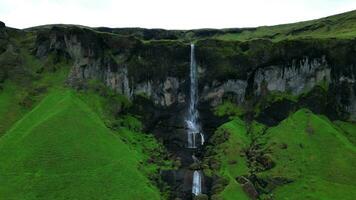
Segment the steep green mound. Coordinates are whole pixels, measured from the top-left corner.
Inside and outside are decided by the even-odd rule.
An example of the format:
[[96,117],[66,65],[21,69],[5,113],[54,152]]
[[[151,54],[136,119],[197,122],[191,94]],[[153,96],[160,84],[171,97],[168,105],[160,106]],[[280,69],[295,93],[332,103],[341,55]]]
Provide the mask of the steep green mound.
[[0,189],[0,196],[5,199],[159,199],[159,193],[157,189],[151,186],[148,180],[138,169],[140,159],[137,153],[132,150],[107,128],[99,117],[81,100],[73,92],[60,90],[49,95],[36,107],[13,126],[0,140],[0,178],[1,182]]
[[281,180],[286,179],[292,182],[277,187],[273,192],[276,199],[320,199],[327,200],[338,199],[351,200],[356,198],[356,175],[354,172],[356,164],[356,147],[327,119],[321,116],[315,115],[307,110],[303,109],[298,111],[282,122],[277,126],[269,129],[266,136],[268,139],[266,146],[276,164],[275,167],[260,174],[261,177]]
[[[213,184],[213,193],[222,199],[228,200],[237,199],[245,199],[254,194],[254,190],[258,192],[260,199],[296,200],[303,199],[317,200],[321,199],[325,200],[340,199],[351,200],[356,198],[356,176],[354,172],[356,164],[356,148],[353,142],[355,132],[355,125],[347,122],[338,121],[333,123],[323,116],[319,116],[306,109],[302,109],[292,114],[276,126],[268,128],[255,122],[246,123],[239,119],[235,119],[219,127],[210,142],[214,144],[214,148],[208,148],[210,154],[206,162],[209,166],[209,170],[206,170],[206,174],[214,174],[224,179],[223,184],[217,183]],[[246,177],[254,186],[242,184],[239,177]]]
[[225,199],[249,199],[247,195],[243,192],[242,188],[239,184],[235,179],[236,177],[248,174],[249,170],[243,153],[245,149],[249,146],[251,142],[249,136],[248,138],[245,122],[237,118],[225,124],[218,128],[211,141],[214,145],[214,146],[209,147],[209,149],[211,156],[207,158],[206,162],[211,163],[212,172],[208,171],[207,174],[216,173],[227,181],[220,181],[221,183],[214,184],[213,189],[213,193],[219,193],[215,196]]

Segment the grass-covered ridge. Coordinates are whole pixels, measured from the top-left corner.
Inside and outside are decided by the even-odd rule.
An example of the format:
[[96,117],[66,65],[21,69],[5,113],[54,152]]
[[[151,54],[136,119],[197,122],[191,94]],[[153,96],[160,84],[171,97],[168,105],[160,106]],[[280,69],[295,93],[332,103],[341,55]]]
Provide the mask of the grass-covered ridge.
[[267,128],[255,122],[246,123],[238,119],[234,119],[220,127],[211,140],[212,144],[217,144],[215,148],[209,150],[212,156],[208,158],[210,165],[207,175],[212,173],[221,177],[227,181],[219,189],[219,184],[215,184],[217,196],[225,200],[244,199],[248,196],[243,190],[244,186],[238,183],[238,177],[244,176],[253,183],[261,199],[295,200],[304,199],[317,200],[321,199],[325,200],[340,199],[351,200],[356,198],[355,170],[356,162],[356,147],[354,141],[355,133],[355,124],[341,121],[332,122],[324,116],[314,114],[306,109],[300,109],[274,127]]
[[25,29],[28,31],[34,31],[50,29],[54,26],[64,28],[71,28],[75,27],[92,31],[102,35],[133,37],[138,39],[145,43],[160,40],[166,42],[178,41],[189,42],[204,39],[211,38],[230,41],[245,41],[257,39],[269,39],[273,41],[277,41],[293,39],[310,38],[314,38],[323,39],[328,38],[351,39],[356,37],[356,10],[348,12],[313,20],[294,23],[269,26],[265,26],[246,28],[238,28],[214,29],[210,28],[204,29],[182,30],[149,29],[141,28],[111,28],[103,27],[95,28],[76,25],[55,24],[51,25],[46,25]]
[[234,199],[249,200],[248,196],[243,192],[242,188],[239,184],[235,179],[236,177],[248,174],[249,170],[247,164],[246,158],[244,156],[244,151],[250,144],[251,140],[248,138],[247,133],[245,122],[237,118],[221,126],[216,132],[211,140],[215,145],[209,148],[210,157],[207,158],[206,162],[210,163],[211,170],[206,170],[206,174],[217,174],[223,178],[220,183],[216,183],[213,187],[213,191],[215,198],[230,199]]
[[247,29],[243,29],[234,33],[235,32],[226,28],[225,33],[216,35],[216,38],[226,40],[237,40],[242,41],[260,38],[270,39],[275,41],[279,41],[285,39],[312,38],[343,38],[343,39],[356,37],[356,11],[353,11],[327,17],[319,19],[308,21],[289,24],[278,25],[274,26],[264,26],[255,28]]
[[120,137],[107,128],[98,115],[72,91],[60,90],[51,93],[36,107],[13,126],[0,140],[0,178],[2,182],[0,189],[0,196],[10,199],[161,199],[158,189],[152,186],[150,182],[138,168],[142,157],[121,140]]
[[308,110],[303,109],[298,111],[282,122],[277,126],[269,129],[267,133],[268,141],[267,145],[274,161],[276,162],[276,166],[270,170],[261,173],[261,176],[272,177],[283,177],[292,180],[292,182],[283,186],[277,188],[273,193],[277,199],[344,199],[356,199],[356,189],[354,168],[356,165],[356,147],[325,117],[315,115]]

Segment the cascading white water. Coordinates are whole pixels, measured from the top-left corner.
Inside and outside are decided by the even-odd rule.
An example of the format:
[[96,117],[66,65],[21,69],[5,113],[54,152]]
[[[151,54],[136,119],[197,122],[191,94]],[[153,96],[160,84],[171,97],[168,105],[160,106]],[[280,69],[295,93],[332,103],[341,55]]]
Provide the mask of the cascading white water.
[[193,179],[192,192],[194,195],[198,195],[202,193],[201,189],[201,185],[202,181],[201,172],[196,170],[195,172],[194,170]]
[[[201,145],[203,145],[205,141],[204,139],[204,135],[202,132],[200,125],[198,121],[199,115],[197,108],[198,100],[198,87],[197,68],[195,58],[195,48],[194,44],[191,44],[191,48],[190,69],[190,98],[188,114],[186,121],[187,126],[188,130],[187,132],[188,136],[188,148],[197,148],[196,141],[196,137],[199,136],[201,137]],[[193,174],[192,192],[194,195],[198,195],[202,193],[202,172],[195,170]],[[195,163],[200,162],[193,152],[192,157]]]
[[190,69],[190,99],[189,106],[188,115],[186,119],[186,122],[188,130],[187,132],[188,134],[188,148],[197,148],[196,143],[196,137],[198,133],[201,138],[201,145],[203,145],[205,141],[204,140],[204,136],[201,130],[201,128],[198,122],[198,120],[199,114],[197,110],[198,98],[198,85],[197,72],[197,68],[195,58],[195,48],[194,44],[191,44],[191,48]]

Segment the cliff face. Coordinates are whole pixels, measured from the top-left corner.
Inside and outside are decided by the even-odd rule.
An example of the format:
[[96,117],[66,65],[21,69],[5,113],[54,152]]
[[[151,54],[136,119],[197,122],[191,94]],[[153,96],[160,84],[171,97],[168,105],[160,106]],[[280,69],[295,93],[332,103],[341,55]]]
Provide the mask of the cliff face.
[[169,106],[182,98],[183,93],[179,90],[184,83],[185,74],[187,74],[187,65],[190,61],[186,56],[190,50],[183,43],[175,42],[154,42],[144,43],[132,37],[123,37],[102,33],[97,33],[87,29],[80,29],[75,28],[55,28],[39,33],[36,43],[36,56],[40,58],[45,57],[51,52],[68,55],[74,62],[69,78],[69,83],[74,86],[78,86],[86,80],[91,79],[98,79],[114,90],[125,95],[131,100],[133,95],[144,94],[151,98],[155,103],[164,106]]
[[[242,105],[247,99],[256,101],[275,91],[297,96],[307,93],[317,85],[327,85],[327,100],[334,103],[334,109],[338,117],[355,119],[356,115],[355,91],[356,61],[355,57],[356,45],[356,40],[325,39],[313,40],[306,39],[276,42],[272,42],[268,40],[255,40],[244,42],[222,41],[210,39],[196,41],[199,70],[199,78],[200,100],[202,104],[207,103],[211,106],[215,106],[221,103],[226,96],[234,96],[233,100]],[[179,104],[184,104],[187,99],[187,91],[189,63],[189,44],[178,40],[172,41],[153,41],[143,42],[133,37],[102,33],[76,27],[64,28],[55,27],[49,30],[39,31],[36,40],[36,57],[41,58],[45,57],[52,53],[68,57],[74,61],[68,81],[73,87],[78,87],[89,79],[98,79],[116,91],[126,95],[129,99],[133,99],[135,95],[143,95],[151,99],[154,104],[164,108]]]

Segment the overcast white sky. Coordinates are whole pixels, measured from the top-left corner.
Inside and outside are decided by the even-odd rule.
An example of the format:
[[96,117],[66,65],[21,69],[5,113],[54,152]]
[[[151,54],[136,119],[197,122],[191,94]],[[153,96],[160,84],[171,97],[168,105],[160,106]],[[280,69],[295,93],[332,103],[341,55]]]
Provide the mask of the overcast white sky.
[[75,0],[0,0],[0,20],[4,22],[9,26],[19,28],[23,28],[40,25],[57,23],[74,24],[79,24],[88,26],[127,27],[161,28],[172,29],[218,28],[245,27],[249,27],[265,25],[271,25],[294,22],[318,18],[339,13],[356,9],[356,0]]

